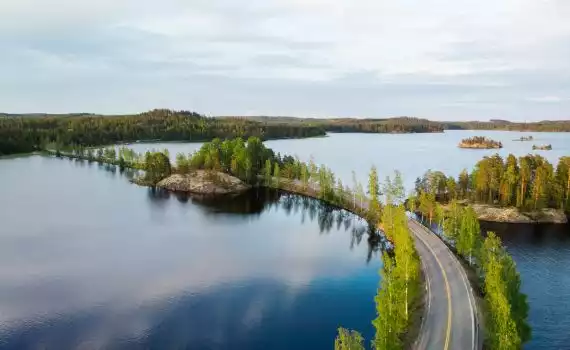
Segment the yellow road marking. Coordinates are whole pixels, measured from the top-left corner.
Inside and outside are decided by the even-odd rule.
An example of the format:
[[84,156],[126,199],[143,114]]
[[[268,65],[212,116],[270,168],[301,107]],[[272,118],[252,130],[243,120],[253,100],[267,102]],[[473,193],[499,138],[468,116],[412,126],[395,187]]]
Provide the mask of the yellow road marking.
[[450,290],[449,284],[446,273],[441,262],[429,244],[427,244],[425,240],[418,235],[417,236],[426,246],[430,251],[435,258],[442,272],[444,280],[448,303],[448,312],[447,329],[445,342],[444,346],[444,350],[448,350],[451,332],[451,322],[452,308]]

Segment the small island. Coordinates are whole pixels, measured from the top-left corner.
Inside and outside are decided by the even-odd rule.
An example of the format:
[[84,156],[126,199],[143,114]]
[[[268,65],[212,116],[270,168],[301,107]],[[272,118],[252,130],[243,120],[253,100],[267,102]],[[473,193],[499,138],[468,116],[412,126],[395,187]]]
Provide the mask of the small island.
[[527,141],[531,141],[533,140],[533,136],[529,135],[530,136],[522,136],[518,139],[512,140],[515,141],[522,141],[520,142]]
[[533,145],[532,149],[535,150],[552,150],[552,148],[551,144],[547,144],[549,145]]
[[471,138],[463,139],[459,144],[459,148],[482,149],[499,149],[503,147],[502,143],[482,136],[476,136]]

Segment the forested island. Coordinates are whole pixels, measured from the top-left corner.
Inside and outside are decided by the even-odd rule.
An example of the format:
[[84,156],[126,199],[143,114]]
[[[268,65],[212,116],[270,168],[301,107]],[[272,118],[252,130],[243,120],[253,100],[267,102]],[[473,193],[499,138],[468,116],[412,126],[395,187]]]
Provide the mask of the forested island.
[[497,154],[490,157],[485,157],[477,163],[472,171],[463,170],[456,179],[439,171],[429,171],[416,180],[416,192],[430,209],[430,221],[436,214],[436,202],[445,204],[457,201],[461,203],[472,203],[477,212],[480,219],[489,221],[530,223],[535,222],[542,222],[565,223],[567,219],[566,215],[570,214],[570,157],[561,157],[555,169],[545,158],[539,155],[529,155],[518,158],[511,154],[505,160]]
[[483,149],[498,149],[503,147],[502,143],[498,141],[493,140],[486,137],[478,136],[464,139],[458,144],[460,148]]
[[552,150],[552,145],[550,144],[546,144],[548,145],[533,145],[532,149],[535,150]]
[[[405,199],[402,179],[398,172],[382,184],[376,169],[371,169],[367,189],[356,180],[352,187],[346,185],[325,166],[318,166],[313,162],[305,163],[294,157],[277,154],[256,137],[250,137],[246,142],[242,138],[207,141],[196,153],[176,155],[176,164],[171,164],[168,152],[150,151],[142,155],[122,146],[118,152],[113,148],[95,150],[78,146],[72,149],[49,151],[55,156],[82,159],[144,170],[141,180],[147,185],[153,186],[173,176],[191,177],[196,172],[231,175],[250,185],[270,187],[314,197],[358,214],[367,220],[372,227],[380,227],[390,243],[383,254],[382,280],[375,300],[378,317],[372,322],[377,331],[371,345],[375,349],[403,349],[411,344],[410,334],[414,334],[413,327],[422,313],[422,284],[419,258],[407,224],[406,212],[419,213],[429,221],[437,221],[443,229],[448,244],[476,275],[476,287],[484,294],[485,342],[491,348],[517,349],[530,339],[530,328],[527,323],[528,305],[525,295],[520,292],[520,276],[512,259],[497,236],[490,231],[485,238],[481,233],[475,210],[469,204],[459,205],[457,198],[470,197],[492,200],[499,197],[504,203],[519,202],[536,207],[548,203],[539,200],[547,197],[540,195],[542,180],[531,183],[526,175],[517,183],[511,175],[517,166],[510,156],[506,168],[494,165],[498,157],[484,158],[472,174],[462,173],[457,182],[452,178],[428,172],[424,178],[417,181],[418,195]],[[360,333],[340,328],[334,349],[366,349],[365,342]],[[521,159],[521,173],[531,169],[535,179],[548,170],[548,166],[538,155]],[[568,176],[568,160],[563,158],[555,176],[560,179],[560,186],[570,185],[562,179]],[[501,189],[510,189],[506,191],[484,187],[484,181],[495,184],[494,172],[511,174],[498,177]],[[446,210],[435,198],[445,198],[450,202]],[[568,201],[568,191],[553,199],[564,199],[564,206]],[[519,183],[522,189],[517,197]]]

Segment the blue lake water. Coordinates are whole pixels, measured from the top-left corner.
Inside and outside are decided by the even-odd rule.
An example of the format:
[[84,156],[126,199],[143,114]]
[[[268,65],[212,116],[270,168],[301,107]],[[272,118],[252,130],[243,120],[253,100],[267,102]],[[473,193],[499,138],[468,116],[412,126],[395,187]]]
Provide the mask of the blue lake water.
[[[0,348],[12,349],[114,348],[160,348],[251,349],[284,348],[331,349],[338,325],[361,330],[368,340],[373,336],[374,296],[379,281],[377,248],[368,243],[365,224],[351,215],[299,197],[257,192],[225,201],[201,201],[155,192],[131,184],[117,170],[93,164],[35,156],[0,160]],[[501,155],[539,153],[554,163],[561,155],[570,155],[570,134],[475,131],[450,131],[438,134],[334,134],[321,138],[268,141],[267,145],[277,151],[328,166],[349,185],[354,171],[357,179],[365,184],[370,167],[375,164],[382,178],[400,169],[408,189],[429,168],[456,175],[464,168],[470,169],[482,157],[498,151],[457,149],[457,143],[463,138],[482,134],[503,142],[505,147],[497,152]],[[570,262],[570,231],[567,226],[490,226],[486,228],[498,231],[519,266],[531,306],[530,320],[535,336],[525,349],[565,349],[570,342],[570,281],[567,267]],[[168,148],[174,158],[177,152],[191,153],[201,145],[196,143],[138,144],[131,145],[139,151]],[[532,151],[532,144],[552,144],[553,151]],[[523,135],[534,135],[532,143],[511,141]]]

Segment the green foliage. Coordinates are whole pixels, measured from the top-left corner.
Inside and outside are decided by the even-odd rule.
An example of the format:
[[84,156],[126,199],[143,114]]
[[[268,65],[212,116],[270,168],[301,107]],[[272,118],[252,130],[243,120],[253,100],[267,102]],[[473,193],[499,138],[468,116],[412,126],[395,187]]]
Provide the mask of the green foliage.
[[5,154],[28,152],[43,148],[47,143],[56,142],[63,145],[75,145],[92,146],[142,140],[153,140],[172,141],[176,140],[193,141],[205,141],[217,138],[226,138],[255,136],[259,138],[269,139],[318,136],[326,134],[321,126],[305,124],[286,125],[275,123],[263,123],[241,118],[213,118],[205,117],[193,112],[164,110],[154,110],[136,115],[111,116],[87,115],[70,115],[63,117],[53,116],[29,117],[13,116],[6,118],[0,118],[0,155]]
[[155,184],[161,180],[171,175],[171,166],[169,158],[165,154],[161,152],[147,152],[145,155],[145,161],[144,159],[145,167],[145,174],[144,178],[148,183]]
[[526,322],[528,314],[528,306],[525,295],[520,292],[520,278],[513,260],[506,252],[502,246],[500,240],[493,232],[489,232],[485,241],[482,255],[483,267],[485,277],[484,288],[488,314],[486,318],[487,335],[490,348],[495,349],[519,349],[524,342],[530,340],[530,328]]
[[176,169],[178,173],[184,174],[188,173],[190,169],[190,162],[186,155],[183,153],[178,153],[176,157]]
[[420,262],[415,247],[414,241],[409,231],[407,223],[407,217],[403,206],[390,204],[386,206],[383,212],[384,230],[387,237],[393,241],[395,247],[393,257],[384,251],[383,258],[384,265],[380,272],[382,276],[381,285],[375,299],[377,311],[377,318],[373,321],[376,331],[374,345],[376,349],[402,349],[402,337],[410,323],[411,308],[419,295],[420,283]]
[[338,334],[335,340],[335,350],[365,350],[363,343],[364,340],[362,336],[359,332],[342,328],[338,328]]
[[457,180],[452,177],[447,177],[440,172],[427,171],[424,176],[416,180],[416,192],[419,197],[421,192],[434,193],[437,201],[450,201],[454,199],[470,199],[476,202],[504,206],[515,206],[523,210],[528,210],[548,208],[558,208],[570,213],[570,178],[568,169],[570,168],[570,157],[560,157],[556,171],[546,159],[539,155],[528,155],[517,159],[512,153],[505,160],[497,154],[489,157],[485,157],[476,164],[474,169],[470,175],[466,170],[462,171]]
[[380,216],[380,209],[381,211],[380,203],[378,197],[381,193],[379,187],[379,180],[376,167],[374,165],[370,171],[368,185],[368,192],[370,196],[368,209],[369,211],[369,216],[372,222],[377,221]]

